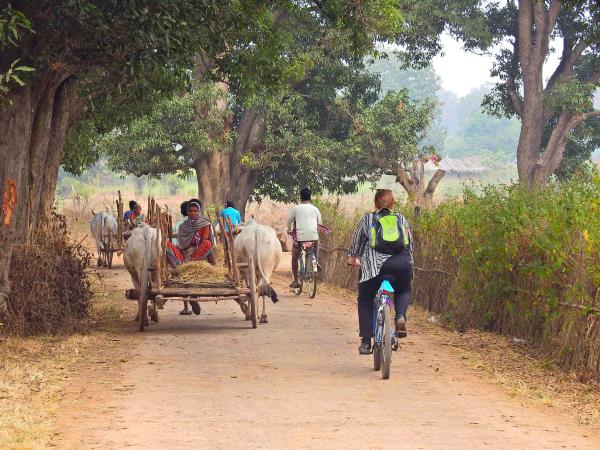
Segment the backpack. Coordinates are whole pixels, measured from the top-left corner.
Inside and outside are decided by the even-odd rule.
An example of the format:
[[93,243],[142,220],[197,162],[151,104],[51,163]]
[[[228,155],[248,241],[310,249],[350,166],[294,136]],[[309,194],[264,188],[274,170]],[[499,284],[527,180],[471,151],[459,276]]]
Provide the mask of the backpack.
[[401,252],[409,247],[409,239],[408,234],[404,226],[402,226],[399,219],[399,215],[384,209],[378,213],[374,213],[372,217],[372,223],[370,231],[370,246],[379,253],[393,255]]

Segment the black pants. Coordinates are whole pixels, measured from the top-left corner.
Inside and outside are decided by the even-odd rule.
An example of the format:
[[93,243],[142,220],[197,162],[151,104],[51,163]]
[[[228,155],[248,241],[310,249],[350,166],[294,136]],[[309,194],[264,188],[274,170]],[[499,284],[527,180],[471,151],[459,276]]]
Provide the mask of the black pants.
[[409,256],[405,254],[399,254],[391,257],[384,263],[378,276],[359,284],[358,293],[358,312],[360,337],[364,339],[370,339],[373,335],[373,309],[374,299],[382,281],[382,275],[393,275],[396,281],[392,283],[394,290],[394,303],[396,314],[396,319],[402,316],[406,318],[406,312],[411,300],[412,267]]

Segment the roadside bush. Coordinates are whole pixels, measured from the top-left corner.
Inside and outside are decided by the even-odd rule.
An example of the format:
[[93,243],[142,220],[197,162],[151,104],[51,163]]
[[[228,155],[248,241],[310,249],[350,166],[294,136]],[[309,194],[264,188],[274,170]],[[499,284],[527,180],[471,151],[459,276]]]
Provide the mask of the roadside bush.
[[10,271],[11,293],[7,314],[2,318],[3,326],[0,331],[9,334],[22,336],[38,334],[59,334],[72,332],[80,327],[82,319],[87,318],[91,297],[90,286],[85,271],[91,260],[91,253],[80,244],[73,243],[69,240],[64,217],[54,215],[52,222],[45,230],[40,232],[29,244],[16,245],[13,252]]
[[[528,190],[517,185],[486,186],[464,191],[463,198],[445,202],[435,209],[423,211],[418,221],[408,215],[415,242],[415,276],[413,284],[413,301],[428,309],[442,314],[459,330],[474,327],[526,339],[538,347],[546,357],[566,368],[596,377],[600,375],[600,177],[589,181],[575,180],[563,183],[556,183],[539,190]],[[358,215],[351,217],[340,212],[339,204],[320,204],[325,221],[334,231],[323,240],[323,248],[344,251],[323,251],[321,261],[325,268],[324,280],[345,288],[356,289],[356,275],[345,264],[345,249],[350,243]]]
[[447,202],[434,210],[425,211],[413,228],[416,237],[414,297],[415,301],[432,310],[446,314],[459,328],[477,327],[527,339],[540,346],[550,358],[568,368],[600,375],[600,303],[600,178],[592,181],[577,181],[553,184],[543,189],[531,191],[517,185],[503,186],[486,186],[479,194],[467,189],[462,200]]

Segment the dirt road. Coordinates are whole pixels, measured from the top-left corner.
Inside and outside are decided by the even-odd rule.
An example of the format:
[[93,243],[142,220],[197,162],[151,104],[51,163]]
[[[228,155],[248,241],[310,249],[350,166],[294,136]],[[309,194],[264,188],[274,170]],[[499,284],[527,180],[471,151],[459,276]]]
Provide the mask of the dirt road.
[[[128,331],[115,335],[120,343],[108,354],[98,354],[96,363],[82,372],[79,380],[71,384],[60,409],[54,444],[60,448],[154,448],[158,449],[211,448],[311,448],[370,449],[557,448],[600,449],[600,435],[579,426],[553,409],[523,404],[519,399],[509,397],[503,389],[480,378],[444,348],[413,327],[400,352],[394,354],[391,380],[384,381],[371,368],[373,358],[357,355],[356,316],[352,300],[321,294],[315,300],[290,295],[279,285],[281,302],[268,307],[270,323],[252,331],[234,303],[204,304],[201,317],[177,315],[180,304],[168,303],[161,313],[161,322],[143,333],[136,332],[133,321]],[[107,274],[106,287],[121,290],[130,282],[118,267]]]

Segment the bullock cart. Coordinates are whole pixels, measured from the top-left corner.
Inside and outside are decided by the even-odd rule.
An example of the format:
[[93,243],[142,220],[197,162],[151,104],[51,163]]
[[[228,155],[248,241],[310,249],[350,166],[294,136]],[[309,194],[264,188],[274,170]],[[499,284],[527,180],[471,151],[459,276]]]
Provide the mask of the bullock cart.
[[[228,232],[220,232],[220,238],[224,253],[225,264],[228,270],[227,278],[220,282],[209,281],[191,282],[170,279],[165,252],[167,239],[172,237],[172,217],[152,200],[149,200],[148,223],[159,231],[156,243],[158,256],[155,267],[150,268],[151,275],[146,286],[141,287],[141,292],[131,289],[126,292],[126,298],[138,301],[138,310],[139,330],[143,331],[148,322],[146,312],[150,301],[151,320],[158,321],[157,308],[161,308],[166,301],[183,301],[216,302],[227,300],[236,301],[253,328],[257,328],[258,320],[257,291],[255,267],[252,258],[246,263],[237,263],[233,245],[233,225],[228,221]],[[223,218],[219,217],[220,230],[225,230],[225,224]]]

